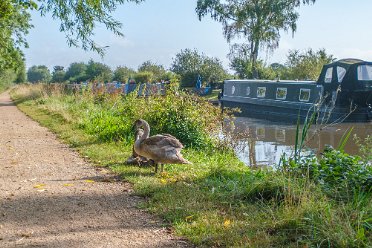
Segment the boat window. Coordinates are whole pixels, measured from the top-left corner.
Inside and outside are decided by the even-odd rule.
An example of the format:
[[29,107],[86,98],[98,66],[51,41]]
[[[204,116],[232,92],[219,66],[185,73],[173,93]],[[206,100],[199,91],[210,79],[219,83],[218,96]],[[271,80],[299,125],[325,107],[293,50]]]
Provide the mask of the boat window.
[[246,94],[247,96],[250,95],[250,87],[247,87],[246,90]]
[[263,127],[257,127],[256,132],[256,134],[257,138],[261,139],[265,138],[265,128]]
[[234,95],[235,91],[235,86],[232,86],[231,90],[231,94]]
[[372,79],[372,65],[360,65],[357,70],[358,78],[359,81],[371,81]]
[[257,87],[257,97],[264,98],[266,94],[266,87]]
[[310,89],[300,89],[300,93],[299,98],[300,101],[308,102],[310,98]]
[[286,139],[285,135],[286,137],[286,130],[284,129],[275,129],[275,140],[279,142],[285,142]]
[[327,69],[325,76],[324,82],[327,83],[331,83],[332,81],[333,67],[331,67]]
[[276,95],[276,99],[278,99],[285,100],[286,98],[287,92],[287,88],[277,88]]
[[338,82],[341,83],[346,73],[346,69],[342,67],[338,66],[337,67],[337,72]]

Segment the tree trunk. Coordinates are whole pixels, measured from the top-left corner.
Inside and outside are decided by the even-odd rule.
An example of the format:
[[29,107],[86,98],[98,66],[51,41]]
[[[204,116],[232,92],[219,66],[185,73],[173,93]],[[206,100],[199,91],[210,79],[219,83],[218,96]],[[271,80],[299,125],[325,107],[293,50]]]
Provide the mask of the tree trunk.
[[252,68],[252,77],[255,79],[257,79],[259,75],[258,74],[257,62],[259,46],[259,41],[256,41],[252,43],[252,50],[253,50],[251,54]]

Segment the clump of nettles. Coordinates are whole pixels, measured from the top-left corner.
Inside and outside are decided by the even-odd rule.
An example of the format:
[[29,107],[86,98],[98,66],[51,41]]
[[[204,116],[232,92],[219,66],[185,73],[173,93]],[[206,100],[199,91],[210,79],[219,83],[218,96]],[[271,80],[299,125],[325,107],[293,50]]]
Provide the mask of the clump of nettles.
[[363,191],[367,192],[371,190],[372,186],[372,167],[358,156],[353,156],[348,154],[341,150],[337,150],[329,146],[324,149],[324,151],[318,159],[315,155],[304,156],[297,162],[291,158],[287,159],[283,158],[281,162],[280,169],[286,172],[302,178],[308,178],[322,187],[325,192],[329,193],[329,196],[334,197],[344,197],[355,191]]

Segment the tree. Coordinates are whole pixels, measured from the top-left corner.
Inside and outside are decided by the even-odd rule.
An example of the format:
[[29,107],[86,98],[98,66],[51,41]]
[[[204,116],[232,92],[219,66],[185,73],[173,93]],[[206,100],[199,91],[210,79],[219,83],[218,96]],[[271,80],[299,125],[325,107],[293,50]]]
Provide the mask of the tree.
[[213,83],[222,81],[223,80],[227,77],[227,73],[225,69],[223,68],[222,63],[218,58],[215,58],[205,57],[203,62],[201,66],[201,72],[200,74],[206,83]]
[[102,63],[96,62],[95,62],[92,60],[91,59],[88,63],[86,70],[86,74],[89,79],[92,80],[105,81],[103,82],[111,81],[113,76],[112,71],[109,66],[106,65]]
[[147,61],[138,67],[138,72],[151,72],[153,75],[153,79],[159,81],[161,80],[166,71],[162,65],[159,65],[151,61]]
[[41,82],[49,82],[51,78],[51,75],[49,69],[44,65],[40,65],[38,66],[32,66],[32,67],[28,69],[27,74],[28,81],[32,83]]
[[22,64],[23,56],[21,49],[23,47],[27,47],[25,36],[28,32],[28,31],[32,26],[30,23],[30,15],[27,11],[27,7],[19,3],[15,0],[2,0],[0,3],[0,59],[0,71],[7,69],[14,69],[18,67]]
[[[115,11],[118,5],[128,2],[140,3],[145,0],[76,0],[62,1],[38,0],[39,5],[38,8],[42,16],[49,12],[52,13],[52,17],[55,19],[60,20],[60,30],[66,33],[67,41],[70,46],[80,46],[85,50],[92,50],[97,52],[103,54],[105,48],[95,43],[91,37],[94,35],[94,30],[98,24],[103,24],[107,30],[112,31],[115,35],[123,36],[120,30],[123,25],[111,16],[111,13]],[[17,0],[21,2],[26,0]],[[28,1],[32,3],[36,1]]]
[[105,47],[95,43],[93,39],[94,31],[98,24],[103,24],[106,28],[115,34],[120,36],[124,35],[120,31],[122,24],[112,17],[111,13],[116,10],[117,6],[129,2],[139,3],[145,0],[72,0],[64,1],[42,0],[0,0],[0,48],[0,69],[13,68],[17,66],[16,62],[14,59],[16,54],[23,56],[21,49],[28,46],[25,37],[31,27],[30,11],[38,11],[43,16],[50,12],[53,18],[60,21],[60,30],[66,34],[67,41],[70,46],[82,47],[85,50],[91,50],[103,55]]
[[154,74],[152,72],[146,71],[142,71],[140,72],[139,72],[134,75],[134,79],[136,83],[148,83],[153,81],[154,79]]
[[135,74],[136,74],[135,70],[131,69],[131,68],[119,66],[119,68],[118,66],[114,72],[113,80],[123,82],[125,83],[129,81],[127,80],[133,79]]
[[[249,54],[249,47],[246,45],[234,45],[230,47],[230,52],[228,56],[230,60],[230,68],[234,70],[239,78],[243,79],[248,78],[254,78],[252,71],[252,61]],[[276,74],[272,67],[267,67],[262,60],[257,59],[256,64],[256,70],[257,74],[255,78],[266,79],[276,79]]]
[[25,62],[22,59],[20,63],[19,61],[19,64],[16,70],[15,69],[16,77],[14,81],[14,83],[23,83],[27,81],[26,68]]
[[223,80],[226,76],[226,72],[222,65],[221,61],[216,58],[210,58],[204,55],[199,53],[196,49],[192,50],[190,49],[186,49],[175,55],[177,56],[173,60],[171,67],[171,71],[181,76],[181,86],[186,87],[193,87],[196,83],[199,75],[206,82],[217,82]]
[[326,53],[325,49],[320,49],[316,52],[311,49],[309,49],[301,53],[299,50],[290,50],[287,56],[286,66],[287,70],[285,76],[288,79],[311,80],[317,80],[324,64],[332,63],[335,59],[333,56]]
[[25,73],[22,74],[19,70],[18,72],[13,69],[4,69],[6,70],[1,70],[0,75],[0,93],[13,85],[11,84],[24,82],[26,81],[25,77]]
[[65,81],[65,77],[66,73],[63,66],[54,66],[54,69],[52,75],[52,82],[59,83],[63,82]]
[[188,49],[184,49],[186,50],[181,50],[181,52],[177,54],[173,60],[171,67],[171,71],[181,76],[181,85],[184,87],[190,87],[195,86],[198,76],[201,72],[201,65],[203,60],[203,56],[195,49],[194,50]]
[[[27,81],[26,74],[26,68],[25,63],[21,56],[21,54],[16,52],[13,58],[12,58],[14,63],[8,68],[7,69],[8,66],[1,67],[0,70],[0,92],[5,89],[9,87],[14,83],[20,83],[25,82]],[[0,46],[0,50],[2,50],[1,48]],[[0,55],[0,59],[1,61],[1,57]]]
[[307,4],[316,2],[313,0],[278,0],[274,1],[270,0],[198,0],[197,3],[196,11],[200,19],[209,14],[212,19],[222,23],[224,35],[229,43],[236,38],[244,38],[249,48],[249,54],[252,65],[252,76],[257,79],[257,62],[260,48],[265,48],[272,51],[278,47],[280,36],[280,30],[296,32],[296,22],[299,15],[296,9],[302,3]]
[[84,81],[88,79],[86,72],[87,68],[87,66],[85,63],[81,62],[77,63],[78,62],[73,62],[75,63],[70,64],[66,72],[65,76],[65,80],[72,82],[79,82]]

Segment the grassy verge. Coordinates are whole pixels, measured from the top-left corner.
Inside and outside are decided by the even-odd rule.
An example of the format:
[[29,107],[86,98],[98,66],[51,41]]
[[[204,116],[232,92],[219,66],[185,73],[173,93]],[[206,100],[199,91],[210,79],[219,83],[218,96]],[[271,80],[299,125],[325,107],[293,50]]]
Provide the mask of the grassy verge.
[[[207,247],[364,247],[371,246],[371,224],[372,205],[371,194],[367,192],[355,194],[343,201],[335,200],[323,191],[322,187],[305,178],[295,177],[280,171],[252,171],[241,163],[232,152],[209,144],[202,135],[199,143],[190,143],[183,153],[188,160],[192,161],[194,165],[167,165],[165,173],[154,175],[153,168],[124,165],[124,161],[131,155],[130,136],[122,135],[120,139],[105,139],[112,136],[106,129],[99,128],[92,132],[89,123],[97,119],[88,112],[100,113],[100,120],[105,120],[107,111],[112,111],[113,107],[129,111],[127,103],[119,103],[115,100],[108,109],[98,98],[82,101],[79,96],[57,92],[45,93],[42,88],[28,87],[20,87],[11,93],[20,109],[33,118],[56,133],[59,137],[97,165],[108,167],[122,176],[123,179],[132,183],[136,193],[149,199],[143,207],[160,216],[171,226],[175,233],[186,237],[198,246]],[[155,113],[143,108],[141,114],[157,120],[159,112],[163,111],[156,102],[163,99],[149,99],[151,108],[159,108]],[[113,119],[106,119],[104,126],[110,126],[112,122],[123,127],[119,132],[125,132],[125,119],[118,123]],[[186,126],[167,120],[167,125],[172,125],[173,130],[185,130]],[[184,124],[183,113],[173,113]],[[188,120],[196,113],[190,106]],[[129,99],[124,100],[145,103],[140,99]],[[199,128],[203,123],[196,126],[190,122],[193,129]],[[171,99],[172,106],[178,104],[175,99]],[[108,116],[115,116],[115,112],[109,112]],[[193,137],[199,138],[199,133],[195,132]],[[166,128],[158,124],[157,129]],[[184,98],[181,104],[187,104]],[[130,113],[134,115],[139,111],[135,111]],[[189,137],[184,137],[187,143]],[[112,101],[106,98],[105,102]],[[100,123],[94,122],[97,127]],[[160,104],[166,105],[167,101]]]
[[218,100],[218,96],[221,90],[219,89],[215,90],[217,89],[212,90],[212,93],[209,95],[201,96],[209,100]]

